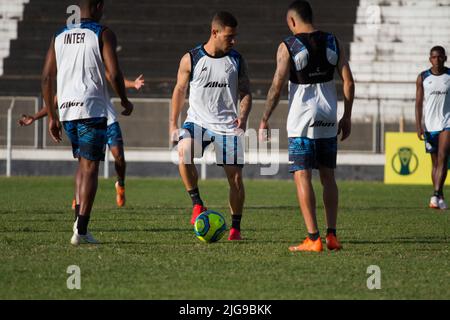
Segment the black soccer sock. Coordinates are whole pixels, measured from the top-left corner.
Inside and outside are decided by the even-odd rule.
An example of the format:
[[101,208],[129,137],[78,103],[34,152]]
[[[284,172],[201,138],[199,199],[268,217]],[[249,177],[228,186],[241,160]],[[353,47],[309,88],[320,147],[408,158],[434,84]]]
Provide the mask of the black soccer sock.
[[193,205],[199,205],[203,206],[203,202],[200,196],[200,193],[198,188],[196,188],[187,192],[189,193],[189,194],[191,198]]
[[327,229],[327,235],[334,234],[332,235],[336,236],[336,229],[328,228]]
[[122,179],[117,179],[118,184],[120,187],[124,187],[125,185],[125,181]]
[[79,215],[78,218],[77,226],[78,234],[81,235],[86,235],[87,233],[87,229],[90,217],[91,216]]
[[242,215],[232,215],[232,228],[237,229],[239,232],[240,230],[240,225],[242,217]]
[[441,190],[440,192],[439,190],[434,192],[434,196],[438,197],[439,198],[443,198],[443,191]]
[[81,206],[77,204],[76,206],[75,204],[75,210],[74,215],[75,213],[74,220],[75,221],[76,221],[79,215],[80,207]]
[[318,232],[311,234],[313,233],[308,233],[308,237],[313,241],[315,241],[320,237],[320,233],[318,230]]

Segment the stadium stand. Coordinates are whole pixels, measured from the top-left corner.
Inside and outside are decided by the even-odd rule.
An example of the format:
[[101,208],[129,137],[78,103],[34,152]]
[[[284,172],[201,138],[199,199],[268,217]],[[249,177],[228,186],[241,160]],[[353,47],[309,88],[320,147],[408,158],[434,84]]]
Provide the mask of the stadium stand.
[[[132,77],[144,73],[146,77],[146,85],[142,93],[131,95],[132,97],[169,98],[173,88],[180,57],[189,49],[206,40],[209,35],[209,23],[214,12],[218,10],[230,10],[235,14],[240,22],[238,42],[237,48],[248,60],[254,99],[264,99],[273,76],[276,50],[280,41],[289,34],[285,19],[286,8],[291,1],[250,0],[245,2],[232,0],[226,2],[198,0],[187,2],[180,0],[164,1],[160,0],[139,2],[124,0],[125,1],[108,1],[103,22],[116,32],[119,42],[119,54],[125,75]],[[40,92],[40,75],[45,54],[52,34],[62,26],[69,15],[65,14],[67,8],[74,0],[32,0],[25,7],[22,20],[19,24],[19,37],[11,42],[11,52],[5,60],[5,73],[0,79],[0,95],[38,96]],[[165,135],[169,104],[161,102],[151,103],[138,103],[137,115],[123,121],[123,127],[127,131],[127,139],[132,147],[167,147],[167,139]],[[349,51],[349,42],[353,39],[353,27],[356,17],[357,0],[348,0],[331,3],[325,0],[312,1],[318,27],[335,33]],[[272,121],[273,127],[280,128],[280,141],[282,148],[286,148],[286,134],[284,128],[286,112],[286,104],[276,112]],[[250,127],[257,127],[264,103],[256,102],[250,121]],[[162,134],[145,143],[139,135],[150,125],[154,127],[154,131]],[[16,134],[24,138],[15,138],[14,145],[26,140],[26,130],[17,130]],[[18,116],[19,108],[13,112]],[[0,138],[0,144],[4,144],[4,139]],[[34,141],[29,140],[27,146]]]
[[[135,115],[130,118],[121,120],[128,148],[167,148],[167,119],[169,112],[169,99],[174,83],[179,60],[183,53],[208,38],[210,17],[217,10],[231,10],[240,22],[239,35],[237,48],[248,60],[255,103],[250,119],[250,128],[256,128],[264,106],[264,101],[275,67],[275,54],[277,45],[289,32],[285,24],[285,8],[292,1],[250,0],[244,2],[236,0],[222,1],[193,0],[188,2],[180,0],[156,0],[139,2],[124,0],[108,2],[103,22],[116,32],[119,40],[119,54],[124,72],[129,78],[145,73],[146,86],[143,92],[130,95],[136,98],[158,98],[151,102],[144,100],[137,101]],[[414,112],[415,80],[418,73],[428,67],[427,57],[431,46],[439,44],[449,49],[450,0],[345,0],[341,1],[311,0],[317,24],[321,29],[335,33],[344,45],[350,57],[350,63],[357,82],[354,110],[353,136],[340,145],[340,149],[363,152],[384,152],[383,137],[385,131],[414,130]],[[73,4],[73,0],[18,0],[0,0],[0,4],[7,3],[15,23],[19,22],[17,28],[17,37],[12,33],[10,44],[0,43],[0,52],[4,55],[4,72],[0,79],[0,96],[39,96],[39,79],[44,57],[51,35],[65,22],[67,5]],[[14,145],[23,146],[56,147],[46,139],[45,128],[41,122],[38,129],[39,135],[37,141],[33,134],[33,128],[13,129]],[[286,103],[282,102],[271,120],[272,128],[280,128],[280,149],[286,149],[285,117],[287,112]],[[32,101],[23,101],[14,108],[15,119],[24,112],[32,113],[35,107]],[[0,99],[0,109],[8,108],[9,101]],[[0,133],[0,146],[5,144],[5,134],[3,129]],[[5,112],[0,112],[0,123],[5,123]],[[152,136],[144,134],[151,127]],[[19,8],[24,8],[23,15]]]
[[[148,85],[143,95],[147,97],[169,97],[173,87],[179,60],[182,54],[195,45],[207,40],[209,33],[209,24],[212,14],[218,10],[230,10],[235,14],[240,22],[240,32],[237,49],[247,58],[253,82],[254,93],[256,97],[265,97],[275,67],[274,57],[278,43],[289,33],[285,21],[285,10],[290,1],[251,0],[243,2],[238,0],[220,1],[197,0],[188,2],[180,0],[163,1],[159,0],[138,2],[126,0],[122,1],[108,1],[103,22],[117,33],[122,64],[125,74],[133,75],[143,72],[147,75]],[[0,78],[0,95],[36,95],[39,91],[39,78],[45,53],[53,33],[65,23],[67,8],[74,0],[32,0],[25,7],[24,18],[19,25],[19,37],[11,42],[11,53],[5,61],[5,69],[4,76]],[[325,0],[315,0],[312,4],[316,12],[318,26],[326,30],[331,30],[344,42],[347,49],[349,43],[353,38],[353,25],[355,21],[357,0],[338,1],[333,4]],[[334,15],[338,10],[340,15]],[[21,1],[7,1],[12,3]]]
[[10,41],[17,38],[18,34],[18,23],[23,17],[24,5],[30,1],[28,0],[19,0],[15,1],[7,0],[0,0],[0,77],[3,73],[3,59],[9,56],[10,48]]
[[414,122],[415,81],[420,72],[430,67],[428,60],[429,50],[436,45],[441,45],[450,50],[450,0],[404,0],[400,1],[368,0],[361,0],[357,12],[357,19],[354,29],[354,40],[350,45],[351,57],[350,61],[357,83],[355,106],[364,106],[354,110],[371,114],[376,113],[379,106],[384,121],[391,122],[403,115],[407,122]]

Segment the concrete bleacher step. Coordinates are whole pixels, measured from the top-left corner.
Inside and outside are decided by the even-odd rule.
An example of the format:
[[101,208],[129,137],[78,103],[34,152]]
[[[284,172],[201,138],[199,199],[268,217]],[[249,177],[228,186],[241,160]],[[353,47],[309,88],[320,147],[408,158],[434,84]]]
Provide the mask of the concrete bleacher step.
[[379,111],[381,119],[390,122],[398,121],[402,118],[407,121],[415,121],[415,98],[405,99],[372,99],[358,98],[355,99],[352,113],[352,117],[356,119],[361,119],[370,116],[376,116]]
[[387,74],[402,74],[404,73],[409,74],[413,73],[417,75],[418,73],[431,68],[426,56],[424,60],[423,58],[423,62],[412,62],[408,61],[404,62],[394,62],[374,61],[369,63],[363,62],[356,62],[352,61],[351,64],[352,70],[356,73],[372,73]]
[[360,0],[359,6],[364,7],[376,5],[399,7],[410,6],[425,7],[448,6],[450,6],[450,0],[388,0],[390,1],[382,0]]
[[413,82],[404,83],[394,82],[358,82],[356,86],[355,93],[355,97],[359,99],[375,99],[379,98],[381,99],[404,100],[413,99],[416,94],[416,88],[414,80]]
[[[276,49],[281,40],[290,34],[285,21],[285,11],[291,0],[274,1],[270,0],[229,0],[225,2],[216,0],[194,0],[187,2],[183,0],[157,0],[137,2],[133,0],[109,1],[106,7],[103,23],[111,27],[118,36],[119,55],[124,72],[129,78],[144,72],[148,84],[142,93],[143,96],[170,96],[176,77],[176,71],[181,57],[186,51],[207,40],[209,36],[209,23],[213,12],[222,9],[233,11],[239,20],[239,32],[237,48],[248,61],[254,94],[265,99],[275,68]],[[39,80],[45,55],[52,35],[65,24],[67,6],[72,4],[74,0],[33,0],[25,7],[24,20],[18,25],[19,38],[11,43],[11,56],[5,60],[5,76],[0,79],[0,92],[39,92]],[[359,0],[345,0],[331,3],[327,0],[316,0],[311,2],[315,13],[315,18],[318,28],[338,35],[347,53],[349,48],[348,44],[353,38],[353,24],[356,18],[356,10]]]
[[[436,44],[424,43],[416,44],[394,43],[379,43],[353,42],[350,46],[352,62],[366,62],[368,63],[372,61],[401,62],[405,62],[410,61],[414,62],[423,61],[427,61],[430,49]],[[440,42],[439,44],[450,49],[450,42]]]
[[[418,6],[410,5],[412,6],[397,6],[379,5],[380,12],[382,19],[391,19],[396,18],[397,20],[406,17],[413,17],[417,19],[427,19],[431,20],[437,18],[448,18],[450,15],[450,5],[440,6],[432,6],[425,8]],[[367,7],[359,6],[357,10],[357,17],[367,17]]]
[[419,26],[419,27],[404,25],[399,26],[383,24],[379,29],[375,29],[367,28],[367,25],[358,24],[354,26],[354,36],[357,42],[379,42],[377,41],[388,42],[414,43],[418,37],[425,39],[427,43],[443,42],[447,42],[450,37],[450,23],[447,28],[445,24],[442,28]]

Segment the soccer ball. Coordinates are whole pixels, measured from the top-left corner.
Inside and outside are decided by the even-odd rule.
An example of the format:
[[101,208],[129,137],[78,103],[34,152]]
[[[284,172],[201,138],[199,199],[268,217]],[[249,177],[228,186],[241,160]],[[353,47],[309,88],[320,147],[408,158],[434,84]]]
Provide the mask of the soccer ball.
[[196,219],[194,226],[194,231],[198,239],[203,242],[210,243],[219,241],[223,236],[227,228],[226,222],[223,216],[219,213],[209,210],[199,215]]

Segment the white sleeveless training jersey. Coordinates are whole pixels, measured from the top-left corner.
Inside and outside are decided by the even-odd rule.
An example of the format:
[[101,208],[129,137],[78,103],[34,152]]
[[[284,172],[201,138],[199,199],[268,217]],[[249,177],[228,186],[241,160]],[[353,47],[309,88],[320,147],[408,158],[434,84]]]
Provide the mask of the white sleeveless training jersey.
[[107,109],[110,102],[100,45],[100,41],[103,27],[95,22],[87,21],[72,27],[66,27],[55,36],[55,49],[57,65],[57,84],[58,106],[61,121],[68,121],[100,117],[107,117]]
[[191,75],[189,105],[186,122],[191,122],[219,134],[226,135],[231,135],[235,134],[236,125],[235,121],[238,116],[237,110],[238,102],[238,80],[240,68],[241,58],[240,54],[233,50],[224,57],[217,58],[209,56],[203,46],[199,46],[189,52],[191,59]]
[[450,69],[446,68],[444,73],[438,76],[431,73],[431,70],[424,71],[422,74],[422,78],[424,91],[423,112],[425,127],[425,131],[430,132],[437,131],[441,131],[447,128],[450,128],[450,97],[449,93],[450,89]]
[[333,34],[317,31],[309,34],[301,34],[289,37],[284,40],[291,57],[291,66],[289,86],[289,111],[287,121],[287,127],[288,137],[306,137],[311,139],[330,138],[337,136],[337,94],[333,75],[339,59],[339,51],[336,39]]

